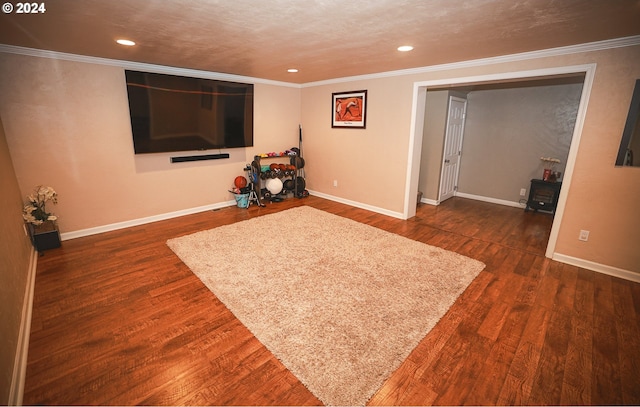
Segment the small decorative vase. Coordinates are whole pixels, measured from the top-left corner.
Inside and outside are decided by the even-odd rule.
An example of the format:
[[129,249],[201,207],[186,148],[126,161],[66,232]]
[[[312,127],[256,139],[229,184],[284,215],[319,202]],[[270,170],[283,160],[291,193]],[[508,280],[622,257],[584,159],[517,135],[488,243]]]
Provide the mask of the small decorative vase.
[[61,243],[59,231],[57,225],[54,221],[46,221],[39,225],[28,224],[32,242],[37,251],[40,252],[51,249],[60,247]]

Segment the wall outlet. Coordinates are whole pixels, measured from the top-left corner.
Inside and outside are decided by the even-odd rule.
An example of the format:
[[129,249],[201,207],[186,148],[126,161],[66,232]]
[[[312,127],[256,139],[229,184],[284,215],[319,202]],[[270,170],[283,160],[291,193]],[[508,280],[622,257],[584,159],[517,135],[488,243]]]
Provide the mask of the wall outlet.
[[587,230],[580,230],[579,237],[577,238],[581,241],[588,241],[589,235],[589,231]]
[[525,195],[526,197],[526,188],[522,188],[520,191],[520,196],[524,197]]
[[333,180],[333,187],[337,187],[338,186],[338,182],[337,180]]

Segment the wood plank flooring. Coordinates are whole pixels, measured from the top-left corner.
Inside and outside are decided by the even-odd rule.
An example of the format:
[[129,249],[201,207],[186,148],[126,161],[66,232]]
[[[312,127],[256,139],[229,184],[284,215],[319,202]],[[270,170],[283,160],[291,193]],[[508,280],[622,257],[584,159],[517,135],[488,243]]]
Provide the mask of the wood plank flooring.
[[[168,239],[305,204],[483,261],[487,266],[427,336],[370,400],[369,405],[457,405],[640,404],[640,285],[546,259],[544,253],[552,220],[550,215],[458,198],[450,199],[439,206],[419,205],[417,217],[404,221],[311,196],[249,209],[231,207],[63,242],[63,247],[45,252],[38,262],[33,316],[24,399],[24,405],[320,405],[319,401],[273,356],[180,261],[164,243]],[[287,231],[284,224],[282,230],[273,230],[274,238]]]

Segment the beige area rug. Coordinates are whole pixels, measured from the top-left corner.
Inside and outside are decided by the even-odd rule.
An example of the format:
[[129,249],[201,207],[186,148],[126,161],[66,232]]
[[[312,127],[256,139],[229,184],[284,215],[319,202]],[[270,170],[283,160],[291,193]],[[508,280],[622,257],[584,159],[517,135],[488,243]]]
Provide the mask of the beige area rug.
[[202,281],[263,344],[326,405],[364,405],[437,322],[484,267],[481,262],[310,207],[303,206],[170,240],[166,243]]

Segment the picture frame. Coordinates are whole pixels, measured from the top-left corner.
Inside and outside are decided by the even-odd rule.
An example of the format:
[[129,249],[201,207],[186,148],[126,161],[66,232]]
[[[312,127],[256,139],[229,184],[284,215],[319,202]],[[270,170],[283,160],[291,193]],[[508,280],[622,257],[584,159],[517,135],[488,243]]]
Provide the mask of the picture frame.
[[367,90],[358,90],[356,91],[332,93],[332,128],[355,128],[366,129],[367,95]]

